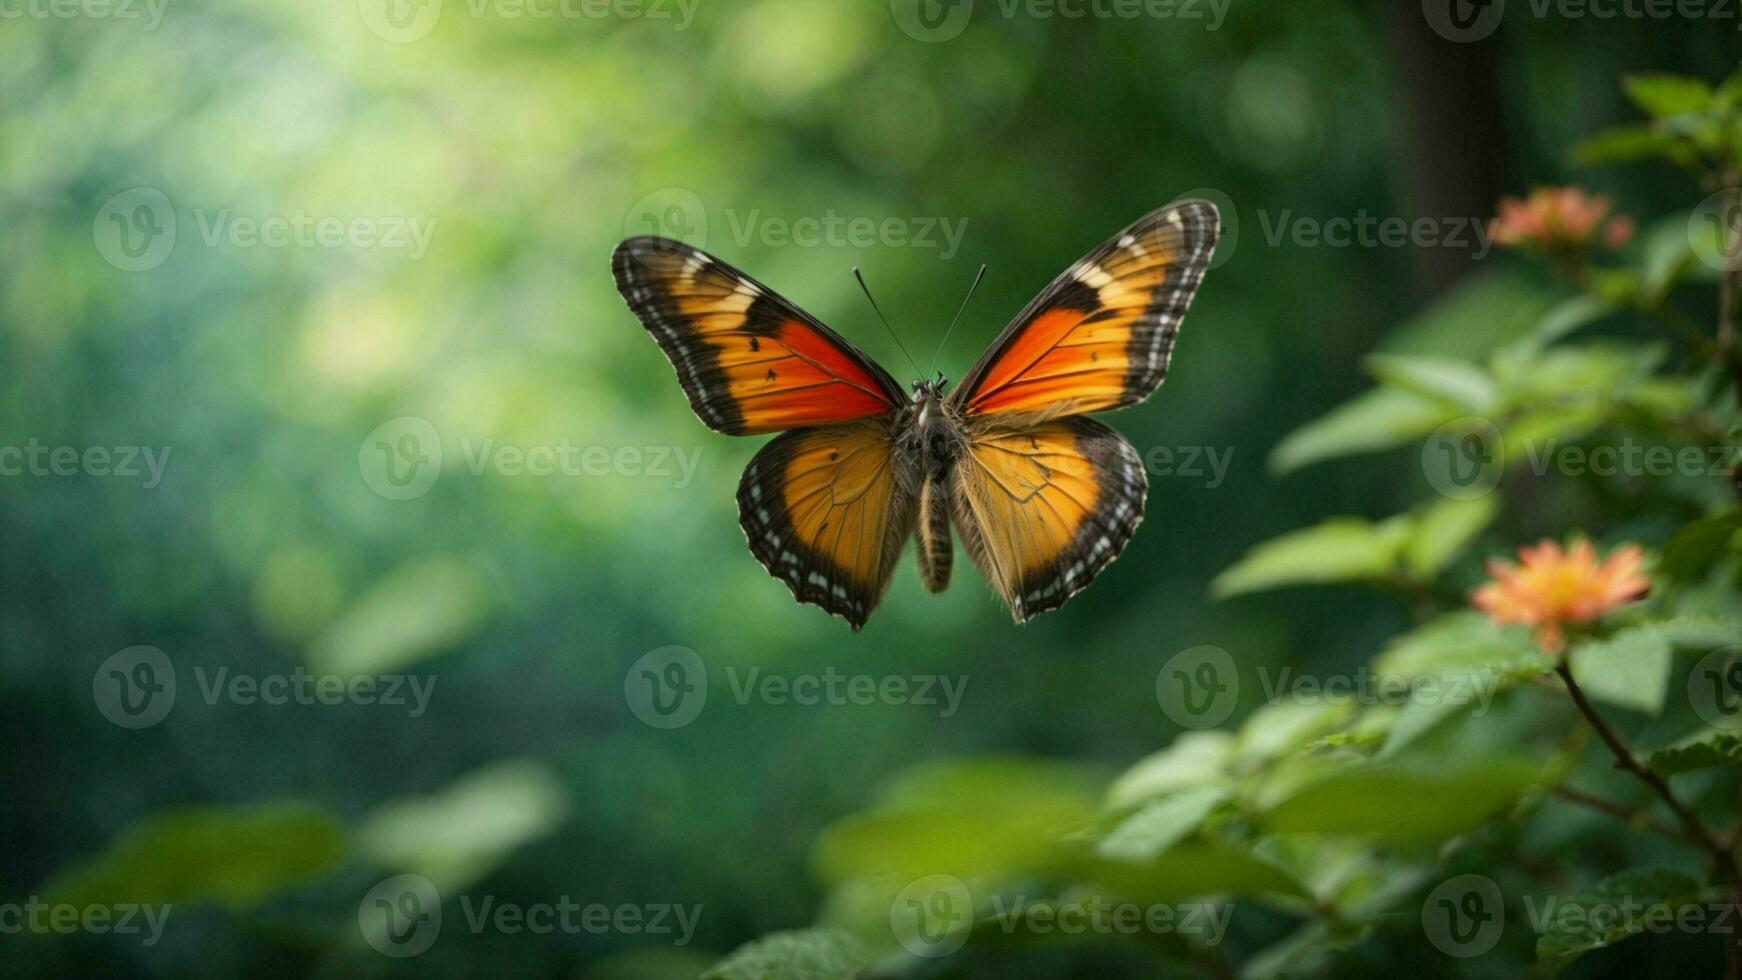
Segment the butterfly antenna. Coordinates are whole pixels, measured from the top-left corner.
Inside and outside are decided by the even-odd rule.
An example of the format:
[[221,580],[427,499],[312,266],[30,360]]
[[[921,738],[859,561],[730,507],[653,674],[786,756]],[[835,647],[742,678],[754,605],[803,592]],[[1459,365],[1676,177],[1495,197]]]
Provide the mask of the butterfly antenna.
[[979,269],[962,304],[947,330],[940,344],[930,367],[924,375],[930,377],[938,359],[956,325],[987,270],[987,265],[983,263]]
[[904,355],[917,372],[919,368],[882,313],[871,294],[858,266],[853,266],[852,272],[879,318]]

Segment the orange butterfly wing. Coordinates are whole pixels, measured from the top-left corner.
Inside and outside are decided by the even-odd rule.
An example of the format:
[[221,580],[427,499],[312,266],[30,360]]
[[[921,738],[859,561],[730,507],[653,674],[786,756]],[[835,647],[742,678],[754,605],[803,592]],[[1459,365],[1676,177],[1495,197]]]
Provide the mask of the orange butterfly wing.
[[895,431],[892,417],[880,417],[797,430],[778,436],[756,454],[743,475],[738,493],[740,520],[751,550],[769,572],[786,583],[798,601],[815,604],[846,619],[855,631],[861,628],[883,595],[905,541],[912,532],[916,508],[913,496],[917,480],[909,462],[894,452]]
[[967,433],[966,449],[952,471],[952,518],[973,560],[1020,622],[1059,606],[1089,583],[1122,552],[1141,520],[1148,479],[1137,451],[1113,429],[1080,414],[1122,407],[1144,400],[1163,382],[1180,322],[1207,267],[1219,228],[1219,213],[1208,201],[1187,201],[1165,207],[1141,218],[1069,268],[1018,315],[971,370],[951,398]]
[[714,430],[736,435],[766,433],[893,412],[906,399],[901,388],[881,367],[843,338],[783,298],[730,265],[680,242],[656,237],[638,237],[619,244],[611,260],[618,291],[665,352],[697,416]]
[[1214,204],[1196,199],[1169,205],[1143,217],[1068,268],[1014,319],[965,377],[951,399],[967,415],[1010,413],[1080,414],[1128,406],[1147,398],[1163,381],[1180,322],[1209,263],[1219,228],[1219,216]]

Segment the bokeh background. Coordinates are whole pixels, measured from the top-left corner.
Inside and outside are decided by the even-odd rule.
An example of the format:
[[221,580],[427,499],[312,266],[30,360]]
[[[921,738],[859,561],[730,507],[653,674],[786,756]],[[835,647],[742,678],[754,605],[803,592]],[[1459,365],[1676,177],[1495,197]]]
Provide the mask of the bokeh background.
[[[1,901],[75,893],[93,883],[151,881],[183,896],[155,946],[111,935],[0,935],[0,954],[19,975],[690,975],[754,936],[812,922],[824,897],[810,869],[811,842],[897,771],[935,757],[1061,757],[1114,773],[1177,734],[1155,701],[1155,671],[1176,650],[1215,643],[1247,662],[1346,671],[1408,620],[1402,604],[1349,592],[1298,590],[1214,603],[1206,584],[1254,542],[1332,514],[1393,514],[1423,480],[1409,454],[1272,476],[1265,457],[1283,435],[1366,385],[1359,357],[1455,281],[1512,275],[1509,256],[1456,247],[1335,247],[1269,239],[1286,222],[1366,215],[1483,220],[1497,195],[1570,178],[1565,148],[1589,130],[1630,118],[1613,79],[1646,67],[1720,78],[1737,64],[1734,22],[1538,17],[1516,2],[1491,36],[1464,43],[1437,34],[1420,3],[1245,3],[1161,17],[1064,19],[1002,8],[792,0],[582,9],[462,0],[136,3],[132,7],[8,5],[0,36],[0,445],[149,448],[165,465],[137,476],[24,472],[0,478]],[[938,366],[957,378],[1014,311],[1069,262],[1138,215],[1190,191],[1222,202],[1228,237],[1191,313],[1167,384],[1151,402],[1110,419],[1138,448],[1213,451],[1227,471],[1153,472],[1146,522],[1118,563],[1064,609],[1017,628],[964,559],[946,595],[924,595],[908,559],[862,634],[792,599],[746,552],[732,498],[740,470],[761,441],[711,434],[691,414],[666,362],[614,292],[607,256],[622,237],[656,230],[703,244],[815,313],[905,379],[913,374],[848,275],[859,264],[907,346],[926,361],[980,262],[991,269]],[[382,957],[358,928],[359,901],[384,878],[407,870],[460,893],[512,903],[700,904],[692,942],[648,934],[505,934],[451,927],[417,959]],[[965,678],[959,710],[908,703],[808,706],[734,694],[752,669],[765,674]],[[265,703],[209,684],[299,672],[408,676],[427,686],[427,704]],[[710,678],[705,708],[681,728],[650,726],[633,703],[637,659],[673,644],[695,650]],[[105,688],[121,652],[162,650],[178,686],[166,716],[132,729]],[[1631,213],[1652,215],[1684,197],[1648,167],[1580,175]],[[477,452],[567,446],[593,463],[550,476],[470,463]],[[900,233],[787,240],[794,221],[867,218]],[[429,478],[405,485],[386,467],[408,437]],[[249,228],[287,218],[290,241],[256,239]]]

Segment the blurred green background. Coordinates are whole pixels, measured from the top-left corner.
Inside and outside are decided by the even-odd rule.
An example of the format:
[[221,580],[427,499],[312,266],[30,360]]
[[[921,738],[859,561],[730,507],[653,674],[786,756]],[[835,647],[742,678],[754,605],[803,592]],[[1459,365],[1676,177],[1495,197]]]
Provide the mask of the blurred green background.
[[[1630,117],[1613,82],[1619,71],[1660,67],[1716,79],[1736,66],[1733,22],[1539,18],[1518,3],[1491,38],[1462,45],[1434,35],[1417,3],[1243,3],[1197,17],[1044,19],[983,0],[970,19],[929,33],[901,3],[752,0],[592,11],[464,0],[51,7],[19,1],[0,22],[0,446],[150,447],[162,476],[28,470],[0,477],[0,798],[6,800],[0,902],[142,880],[179,899],[158,944],[113,935],[0,935],[0,954],[19,975],[686,975],[754,936],[812,922],[823,896],[808,867],[811,841],[904,766],[955,754],[1067,757],[1115,772],[1175,736],[1154,695],[1156,669],[1179,649],[1215,643],[1247,662],[1349,670],[1408,620],[1402,605],[1348,592],[1293,591],[1213,604],[1205,584],[1255,542],[1334,513],[1393,514],[1424,482],[1411,454],[1271,477],[1264,458],[1282,435],[1365,386],[1358,358],[1454,279],[1507,274],[1510,258],[1449,248],[1308,246],[1267,240],[1276,223],[1361,215],[1485,219],[1497,194],[1569,179],[1564,148],[1585,132]],[[1229,231],[1158,396],[1110,419],[1140,450],[1209,448],[1228,470],[1152,474],[1146,521],[1118,563],[1064,609],[1018,629],[964,559],[949,593],[925,596],[908,558],[862,634],[792,599],[746,552],[732,497],[741,468],[762,440],[713,435],[692,416],[666,362],[614,292],[607,256],[624,236],[656,230],[702,244],[815,313],[906,380],[912,373],[848,275],[859,264],[914,356],[926,361],[979,262],[991,269],[938,366],[957,378],[1008,318],[1066,264],[1142,213],[1190,191],[1219,197]],[[417,959],[382,957],[358,930],[358,902],[385,876],[410,870],[454,893],[507,901],[701,905],[692,942],[649,934],[506,934],[450,927]],[[910,703],[803,705],[734,696],[750,672],[966,678],[959,711]],[[271,703],[207,688],[215,677],[291,675],[411,675],[428,704]],[[709,673],[706,707],[682,728],[645,725],[631,706],[637,658],[672,644],[695,650]],[[172,709],[156,724],[123,728],[103,692],[118,653],[143,644],[164,652],[178,685]],[[614,462],[543,476],[469,463],[485,447],[602,447]],[[1585,177],[1626,211],[1651,216],[1686,197],[1647,166]],[[440,446],[439,477],[426,487],[383,483],[379,449],[410,433]],[[893,222],[902,234],[786,241],[781,229],[832,216]]]

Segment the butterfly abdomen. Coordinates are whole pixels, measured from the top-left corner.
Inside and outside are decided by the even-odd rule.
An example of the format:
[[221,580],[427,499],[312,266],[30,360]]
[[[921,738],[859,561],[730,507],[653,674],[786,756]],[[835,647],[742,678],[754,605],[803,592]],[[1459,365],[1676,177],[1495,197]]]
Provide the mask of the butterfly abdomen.
[[928,476],[921,489],[919,501],[919,513],[916,525],[916,546],[922,583],[931,593],[939,593],[948,587],[953,559],[953,545],[950,529],[949,506],[946,481]]

